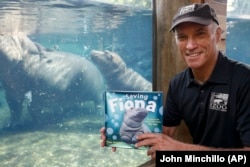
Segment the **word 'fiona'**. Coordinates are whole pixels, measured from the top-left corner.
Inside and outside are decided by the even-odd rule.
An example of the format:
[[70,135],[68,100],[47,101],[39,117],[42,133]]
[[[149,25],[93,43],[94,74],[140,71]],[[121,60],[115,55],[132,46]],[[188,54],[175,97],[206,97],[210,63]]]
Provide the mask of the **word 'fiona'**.
[[148,111],[153,112],[155,112],[157,106],[156,102],[152,100],[153,101],[137,100],[129,100],[123,101],[123,99],[121,98],[116,98],[108,100],[109,107],[110,105],[111,112],[120,111],[126,111],[131,109],[132,108],[144,108]]

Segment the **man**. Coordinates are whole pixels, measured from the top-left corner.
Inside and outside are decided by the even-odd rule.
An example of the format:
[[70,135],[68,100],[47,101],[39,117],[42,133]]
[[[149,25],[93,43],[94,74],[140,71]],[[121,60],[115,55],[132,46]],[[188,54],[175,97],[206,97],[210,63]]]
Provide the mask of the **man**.
[[[230,60],[217,50],[217,45],[221,38],[222,31],[215,13],[213,9],[207,4],[193,4],[179,9],[173,20],[170,30],[174,32],[177,45],[184,60],[188,68],[173,78],[170,83],[163,118],[163,134],[157,134],[149,133],[138,136],[138,140],[137,147],[146,146],[150,146],[148,153],[154,160],[156,150],[250,150],[250,68],[243,64]],[[193,138],[193,144],[183,143],[172,138],[175,132],[176,128],[180,123],[182,119],[185,121]],[[102,141],[101,146],[104,146],[105,139],[104,132],[102,128]]]

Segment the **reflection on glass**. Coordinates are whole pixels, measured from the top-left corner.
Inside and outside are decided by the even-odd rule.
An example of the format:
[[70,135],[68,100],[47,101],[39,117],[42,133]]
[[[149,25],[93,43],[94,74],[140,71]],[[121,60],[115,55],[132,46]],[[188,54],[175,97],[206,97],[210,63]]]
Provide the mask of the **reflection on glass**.
[[0,162],[6,166],[116,166],[136,166],[148,160],[145,150],[129,150],[119,149],[117,153],[112,153],[110,148],[99,149],[100,138],[99,129],[103,126],[104,120],[102,94],[105,89],[138,90],[152,90],[152,13],[151,0],[101,0],[43,0],[39,1],[35,0],[20,1],[12,0],[1,0],[0,5],[0,116],[0,129],[1,147]]
[[250,31],[248,27],[250,26],[250,1],[248,0],[228,0],[227,3],[227,27],[226,52],[228,56],[237,60],[250,64],[250,57],[249,53],[250,51],[249,44],[249,40],[248,38]]

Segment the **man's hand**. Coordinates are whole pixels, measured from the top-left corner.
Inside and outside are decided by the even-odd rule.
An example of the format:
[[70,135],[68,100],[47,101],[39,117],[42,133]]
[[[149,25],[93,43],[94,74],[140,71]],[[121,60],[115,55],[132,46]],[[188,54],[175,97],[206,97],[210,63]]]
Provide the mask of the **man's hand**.
[[148,156],[151,156],[152,160],[156,158],[156,151],[166,151],[181,150],[185,150],[185,146],[186,144],[173,139],[170,137],[166,135],[159,133],[145,133],[138,136],[137,135],[137,140],[140,141],[136,143],[136,147],[146,146],[150,146],[147,153]]
[[[104,147],[106,142],[105,129],[103,126],[100,130],[101,135],[100,139],[101,137],[101,142],[100,146],[103,147]],[[112,147],[112,151],[115,152],[116,150],[116,148],[114,147]]]

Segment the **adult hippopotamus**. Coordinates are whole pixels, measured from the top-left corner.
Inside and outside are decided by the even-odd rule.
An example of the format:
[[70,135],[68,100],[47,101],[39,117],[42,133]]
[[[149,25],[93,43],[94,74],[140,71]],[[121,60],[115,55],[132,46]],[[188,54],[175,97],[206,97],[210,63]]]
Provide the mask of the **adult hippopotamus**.
[[104,82],[101,73],[95,65],[85,58],[73,54],[55,51],[51,51],[40,46],[32,41],[26,35],[0,35],[0,81],[5,90],[7,103],[8,103],[11,115],[11,119],[8,127],[13,127],[20,121],[20,117],[22,110],[22,104],[25,97],[25,93],[31,92],[31,97],[28,110],[35,123],[39,123],[39,120],[44,108],[57,107],[61,110],[67,107],[79,105],[86,101],[94,101],[96,106],[102,103],[102,93],[104,89]]
[[103,75],[105,79],[109,89],[117,90],[138,91],[152,91],[152,83],[147,80],[141,75],[132,69],[128,67],[121,57],[121,56],[116,53],[108,51],[109,50],[103,51],[92,50],[90,54],[92,61],[97,65],[100,70],[104,72]]
[[143,123],[144,120],[148,113],[148,111],[144,108],[132,108],[124,113],[124,116],[122,124],[120,130],[120,136],[123,141],[129,144],[135,144],[137,141],[136,137],[140,134],[150,132],[150,130],[147,126],[147,125]]

